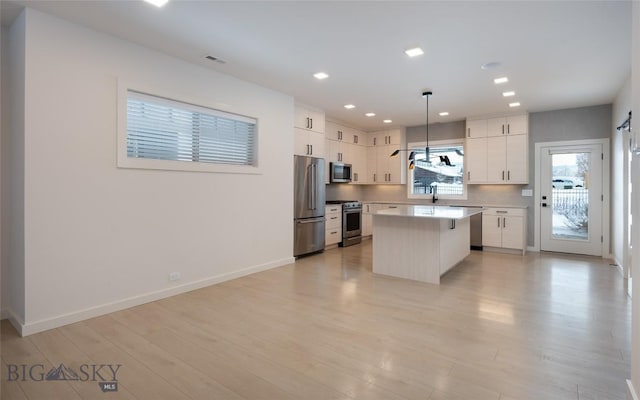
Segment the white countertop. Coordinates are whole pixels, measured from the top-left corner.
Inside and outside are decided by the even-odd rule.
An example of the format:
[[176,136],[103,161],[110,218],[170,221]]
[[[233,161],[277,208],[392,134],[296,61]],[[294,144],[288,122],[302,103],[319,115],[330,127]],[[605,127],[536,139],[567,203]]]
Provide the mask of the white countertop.
[[380,215],[400,217],[415,217],[422,218],[445,219],[464,219],[476,214],[482,213],[483,209],[481,208],[460,207],[442,206],[407,205],[399,206],[397,208],[385,209],[374,212],[373,215]]

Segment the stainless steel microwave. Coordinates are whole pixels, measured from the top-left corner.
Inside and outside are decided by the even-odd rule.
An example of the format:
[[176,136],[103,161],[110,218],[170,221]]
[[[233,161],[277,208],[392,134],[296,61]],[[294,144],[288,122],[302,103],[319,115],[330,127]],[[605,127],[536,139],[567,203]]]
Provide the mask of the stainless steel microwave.
[[331,162],[330,165],[330,183],[347,183],[352,181],[352,164],[336,163]]

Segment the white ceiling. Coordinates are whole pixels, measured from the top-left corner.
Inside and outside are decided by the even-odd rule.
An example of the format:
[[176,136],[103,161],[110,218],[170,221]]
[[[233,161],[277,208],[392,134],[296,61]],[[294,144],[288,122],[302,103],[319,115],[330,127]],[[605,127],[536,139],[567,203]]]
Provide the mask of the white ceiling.
[[[1,3],[4,24],[15,14],[16,5],[26,5],[163,52],[291,95],[300,101],[325,110],[328,117],[367,130],[384,129],[382,119],[391,118],[394,126],[412,126],[425,124],[425,102],[420,93],[426,88],[434,91],[430,101],[430,122],[461,120],[468,117],[514,112],[508,106],[508,101],[520,101],[522,110],[532,112],[611,103],[631,71],[631,2],[611,1],[474,1],[410,2],[388,1],[232,1],[228,2],[172,0],[161,10],[139,0],[121,1],[3,1]],[[418,45],[426,51],[424,55],[410,60],[402,50]],[[481,70],[480,65],[493,61],[501,62],[502,66],[494,70]],[[318,71],[328,72],[330,78],[320,82],[311,76]],[[202,59],[207,53],[225,60],[225,65]],[[510,83],[496,86],[492,79],[508,75]],[[500,93],[507,89],[516,91],[516,97],[505,99]],[[348,102],[357,107],[350,111],[343,108]],[[440,111],[450,111],[450,117],[437,116]],[[376,117],[366,118],[364,112],[376,112]]]

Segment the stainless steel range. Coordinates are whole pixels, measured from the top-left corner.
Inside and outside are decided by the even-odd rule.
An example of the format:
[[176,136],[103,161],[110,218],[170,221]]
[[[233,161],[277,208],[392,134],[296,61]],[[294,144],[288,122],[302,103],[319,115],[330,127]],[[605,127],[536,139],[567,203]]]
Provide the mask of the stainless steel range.
[[361,243],[362,233],[362,202],[353,200],[349,201],[338,200],[336,201],[327,201],[328,204],[342,204],[342,241],[339,245],[342,247],[350,246],[356,244]]

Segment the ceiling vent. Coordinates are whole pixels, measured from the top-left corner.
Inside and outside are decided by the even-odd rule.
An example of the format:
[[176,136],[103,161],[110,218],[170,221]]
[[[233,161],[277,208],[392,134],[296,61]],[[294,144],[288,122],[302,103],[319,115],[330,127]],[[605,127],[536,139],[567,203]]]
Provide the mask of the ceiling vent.
[[221,59],[210,55],[206,55],[204,58],[209,60],[212,61],[222,64],[226,64],[226,61],[225,61]]

